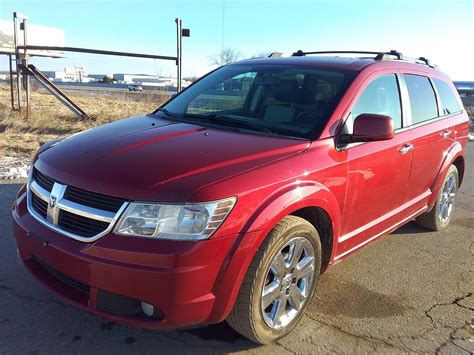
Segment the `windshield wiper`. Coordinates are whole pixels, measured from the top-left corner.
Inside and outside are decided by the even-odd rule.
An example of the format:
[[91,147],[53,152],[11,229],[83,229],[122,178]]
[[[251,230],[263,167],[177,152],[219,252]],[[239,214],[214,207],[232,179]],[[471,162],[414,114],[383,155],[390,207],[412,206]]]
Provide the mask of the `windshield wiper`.
[[266,127],[261,127],[252,123],[247,121],[243,121],[229,116],[224,115],[212,114],[185,114],[184,117],[188,117],[200,119],[204,119],[211,122],[224,123],[224,124],[228,123],[235,127],[239,127],[273,134],[275,133]]

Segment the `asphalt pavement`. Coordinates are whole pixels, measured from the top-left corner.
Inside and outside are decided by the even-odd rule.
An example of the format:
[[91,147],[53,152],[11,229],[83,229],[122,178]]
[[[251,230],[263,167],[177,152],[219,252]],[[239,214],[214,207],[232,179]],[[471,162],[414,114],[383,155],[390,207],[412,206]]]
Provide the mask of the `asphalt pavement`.
[[21,181],[3,182],[0,186],[0,354],[103,353],[111,354],[130,353],[240,353],[276,354],[295,353],[407,353],[411,352],[473,354],[474,348],[474,142],[468,145],[466,176],[458,196],[452,224],[445,233],[429,232],[411,222],[390,235],[378,240],[330,269],[322,278],[305,317],[291,334],[271,345],[258,346],[244,339],[228,327],[225,323],[198,328],[163,331],[153,331],[133,328],[104,320],[60,301],[52,294],[38,285],[17,261],[16,248],[11,228],[10,208]]

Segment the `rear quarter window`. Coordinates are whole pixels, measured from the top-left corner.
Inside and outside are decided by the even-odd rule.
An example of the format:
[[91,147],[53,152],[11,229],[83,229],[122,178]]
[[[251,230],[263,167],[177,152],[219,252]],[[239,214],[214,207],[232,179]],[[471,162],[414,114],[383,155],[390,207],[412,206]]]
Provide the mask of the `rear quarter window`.
[[438,92],[440,100],[442,110],[441,115],[447,115],[455,113],[460,112],[462,109],[450,85],[444,81],[437,79],[433,79],[434,84]]
[[405,79],[409,96],[412,116],[412,124],[416,124],[422,122],[438,117],[438,112],[437,103],[434,91],[428,78],[423,76],[408,74],[404,74]]

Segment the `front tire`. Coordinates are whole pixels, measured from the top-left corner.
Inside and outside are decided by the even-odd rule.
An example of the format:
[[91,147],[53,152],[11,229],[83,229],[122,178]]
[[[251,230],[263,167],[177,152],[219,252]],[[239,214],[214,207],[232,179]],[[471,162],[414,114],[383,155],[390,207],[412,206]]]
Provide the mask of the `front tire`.
[[449,169],[439,193],[437,200],[431,211],[420,216],[416,220],[417,224],[427,229],[434,231],[441,231],[447,228],[451,220],[453,214],[455,199],[459,185],[459,176],[458,171],[455,165],[451,165]]
[[319,236],[314,226],[304,219],[294,216],[287,216],[276,225],[263,242],[250,265],[242,284],[234,306],[226,321],[233,329],[253,342],[261,344],[269,343],[289,333],[300,320],[311,300],[318,281],[321,265],[321,245]]

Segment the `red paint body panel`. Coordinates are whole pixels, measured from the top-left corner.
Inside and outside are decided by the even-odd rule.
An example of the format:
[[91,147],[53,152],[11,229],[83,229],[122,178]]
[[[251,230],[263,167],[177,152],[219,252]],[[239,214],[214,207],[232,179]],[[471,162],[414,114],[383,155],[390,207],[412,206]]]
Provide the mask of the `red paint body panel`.
[[[247,269],[261,243],[275,224],[285,216],[305,207],[316,207],[325,211],[332,225],[330,260],[331,265],[432,207],[447,170],[455,159],[461,157],[467,143],[468,119],[464,112],[396,132],[393,139],[352,145],[344,149],[336,149],[337,135],[363,89],[378,75],[412,73],[450,81],[445,75],[426,66],[398,61],[374,61],[369,59],[315,58],[256,60],[246,63],[341,68],[359,71],[332,114],[319,139],[312,141],[248,134],[142,116],[107,124],[44,147],[37,157],[34,166],[44,174],[59,182],[86,190],[129,200],[182,203],[211,201],[236,196],[237,202],[232,212],[210,239],[203,241],[164,241],[120,236],[110,233],[91,243],[84,243],[63,236],[37,222],[27,211],[24,187],[20,190],[13,212],[13,226],[21,260],[37,279],[62,297],[85,309],[110,319],[137,326],[160,328],[222,321],[230,312]],[[163,311],[164,319],[159,321],[115,315],[97,309],[97,294],[101,290],[149,302]],[[90,294],[86,297],[68,288],[41,268],[37,258],[59,272],[90,287]],[[412,143],[414,150],[400,155],[399,148]],[[443,138],[442,132],[452,130],[451,137]]]

